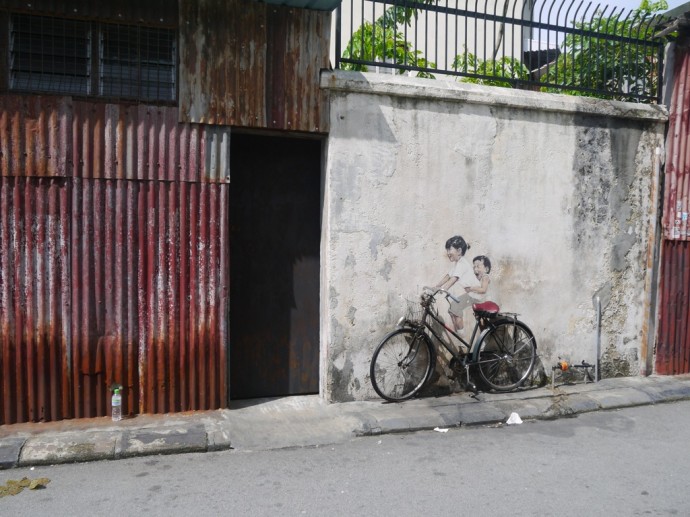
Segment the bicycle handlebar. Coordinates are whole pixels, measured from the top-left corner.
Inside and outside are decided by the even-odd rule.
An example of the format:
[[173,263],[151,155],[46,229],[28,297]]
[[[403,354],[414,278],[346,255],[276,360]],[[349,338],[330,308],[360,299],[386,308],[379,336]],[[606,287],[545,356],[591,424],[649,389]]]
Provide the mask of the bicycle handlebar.
[[457,303],[459,303],[460,299],[456,297],[446,290],[438,287],[434,287],[424,286],[423,290],[428,293],[434,298],[438,293],[443,293],[446,297],[451,299]]

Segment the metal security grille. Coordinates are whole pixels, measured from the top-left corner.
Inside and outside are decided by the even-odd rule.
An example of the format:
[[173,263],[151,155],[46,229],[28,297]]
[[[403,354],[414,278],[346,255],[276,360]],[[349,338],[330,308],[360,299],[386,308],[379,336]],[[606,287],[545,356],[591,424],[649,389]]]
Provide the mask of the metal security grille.
[[110,97],[137,98],[145,100],[175,100],[175,60],[176,52],[175,35],[171,30],[117,25],[104,25],[101,31],[101,67],[100,90],[101,95]]
[[176,31],[168,28],[157,28],[120,24],[113,24],[13,13],[9,18],[10,28],[9,90],[36,93],[54,93],[78,96],[96,96],[108,98],[139,100],[149,102],[172,102],[176,100],[176,82],[177,52]]
[[10,23],[11,46],[10,59],[10,88],[16,90],[85,95],[90,94],[90,31],[88,23],[81,21],[61,19],[40,16],[20,15],[12,15]]
[[653,37],[655,29],[663,19],[660,15],[640,9],[632,11],[578,0],[344,0],[336,13],[336,67],[340,69],[410,74],[425,77],[452,76],[463,82],[645,102],[658,102],[664,42]]

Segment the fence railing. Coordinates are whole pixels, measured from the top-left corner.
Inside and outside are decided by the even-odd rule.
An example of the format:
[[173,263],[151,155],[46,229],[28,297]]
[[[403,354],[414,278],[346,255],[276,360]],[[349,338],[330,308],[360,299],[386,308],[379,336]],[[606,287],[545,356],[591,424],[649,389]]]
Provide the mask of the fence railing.
[[336,67],[342,69],[410,74],[424,77],[455,76],[459,81],[641,102],[659,102],[664,42],[653,37],[656,26],[664,19],[659,13],[605,6],[587,0],[344,0],[336,12]]

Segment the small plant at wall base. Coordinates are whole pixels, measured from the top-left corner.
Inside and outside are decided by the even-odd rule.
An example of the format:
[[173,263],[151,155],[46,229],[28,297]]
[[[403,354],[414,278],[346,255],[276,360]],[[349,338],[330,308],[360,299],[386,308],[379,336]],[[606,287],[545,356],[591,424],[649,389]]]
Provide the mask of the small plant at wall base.
[[[417,9],[390,7],[374,23],[366,22],[353,34],[343,53],[343,59],[354,59],[360,61],[365,61],[397,64],[397,68],[401,66],[407,67],[411,70],[415,68],[436,68],[435,63],[427,61],[422,52],[414,49],[412,44],[405,40],[404,33],[399,30],[399,26],[410,26],[412,18],[417,14]],[[368,71],[368,66],[363,64],[342,63],[342,70]],[[417,71],[417,77],[435,78],[431,73],[424,71]],[[398,69],[398,74],[404,74],[407,69]]]

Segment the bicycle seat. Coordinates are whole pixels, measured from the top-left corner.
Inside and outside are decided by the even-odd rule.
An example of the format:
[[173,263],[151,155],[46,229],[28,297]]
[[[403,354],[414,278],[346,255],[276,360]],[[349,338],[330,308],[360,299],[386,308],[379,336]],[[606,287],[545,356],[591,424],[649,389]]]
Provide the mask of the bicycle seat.
[[487,302],[477,303],[472,305],[473,311],[478,314],[483,315],[488,317],[496,315],[500,310],[499,306],[495,303],[491,301],[485,301]]

